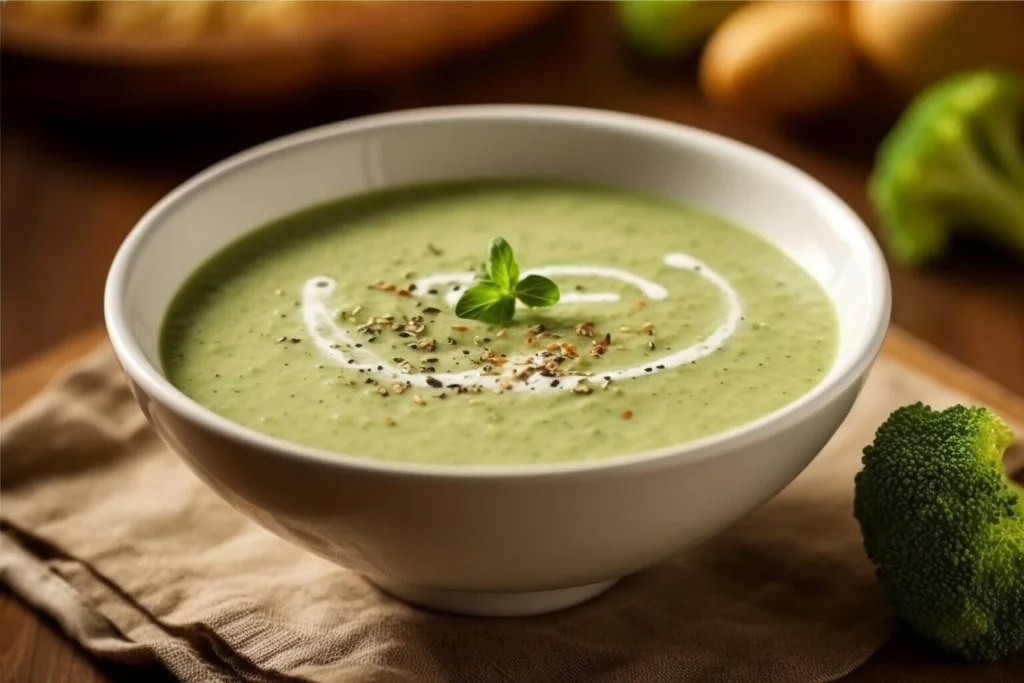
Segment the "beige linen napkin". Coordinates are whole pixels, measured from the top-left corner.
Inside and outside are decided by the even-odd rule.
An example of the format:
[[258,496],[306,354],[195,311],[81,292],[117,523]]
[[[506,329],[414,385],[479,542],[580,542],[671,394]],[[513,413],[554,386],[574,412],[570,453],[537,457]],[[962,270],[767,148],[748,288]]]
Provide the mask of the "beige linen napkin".
[[878,592],[851,513],[852,481],[863,445],[892,407],[922,398],[940,406],[965,399],[893,362],[880,360],[854,413],[813,465],[776,499],[719,537],[629,578],[607,594],[580,607],[552,615],[518,620],[474,619],[424,612],[389,598],[359,576],[299,550],[245,519],[203,486],[155,436],[137,410],[109,350],[105,348],[80,363],[3,424],[3,525],[0,579],[24,599],[56,619],[71,636],[98,656],[131,663],[161,662],[182,681],[393,681],[485,683],[489,681],[721,681],[806,682],[836,680],[863,663],[890,635],[893,621]]

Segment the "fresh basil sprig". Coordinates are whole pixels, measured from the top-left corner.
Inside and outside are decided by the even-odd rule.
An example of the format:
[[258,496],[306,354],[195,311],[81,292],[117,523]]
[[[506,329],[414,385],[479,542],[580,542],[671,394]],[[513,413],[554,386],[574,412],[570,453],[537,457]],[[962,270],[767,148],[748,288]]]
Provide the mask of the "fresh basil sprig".
[[540,307],[551,306],[559,301],[560,295],[557,285],[548,278],[533,274],[519,280],[520,270],[509,244],[502,238],[493,238],[490,247],[490,263],[482,275],[460,298],[454,311],[459,318],[471,319],[490,324],[506,323],[514,317],[517,299],[529,307]]

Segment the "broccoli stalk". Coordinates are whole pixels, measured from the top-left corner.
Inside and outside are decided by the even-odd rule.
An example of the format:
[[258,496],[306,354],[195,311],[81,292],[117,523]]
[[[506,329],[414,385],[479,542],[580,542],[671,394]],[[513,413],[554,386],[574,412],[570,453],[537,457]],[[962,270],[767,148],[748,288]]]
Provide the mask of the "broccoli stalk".
[[881,221],[890,252],[901,261],[914,266],[942,255],[957,228],[976,229],[1024,254],[1024,159],[1019,132],[1024,108],[1024,93],[1016,75],[992,71],[977,71],[954,76],[919,94],[881,145],[869,184],[869,195]]
[[874,443],[864,450],[863,469],[856,477],[854,513],[860,524],[868,557],[876,564],[879,582],[899,615],[917,632],[949,651],[973,661],[993,661],[1024,646],[1024,490],[1005,475],[1002,457],[1014,437],[1006,423],[985,408],[957,406],[939,412],[919,403],[896,410],[877,431]]

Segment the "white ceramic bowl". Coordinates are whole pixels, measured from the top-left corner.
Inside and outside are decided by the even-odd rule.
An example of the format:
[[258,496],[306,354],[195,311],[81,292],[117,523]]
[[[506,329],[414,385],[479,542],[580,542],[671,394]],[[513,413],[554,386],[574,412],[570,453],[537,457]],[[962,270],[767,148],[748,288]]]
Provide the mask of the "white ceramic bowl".
[[[534,614],[567,607],[600,593],[619,579],[716,534],[775,495],[803,470],[844,420],[881,345],[889,317],[890,289],[883,258],[867,228],[841,200],[809,176],[760,151],[712,134],[669,123],[617,113],[542,106],[470,106],[385,114],[322,127],[267,143],[222,162],[179,187],[146,214],[125,241],[112,265],[104,297],[109,336],[141,407],[157,431],[195,473],[229,503],[271,531],[316,554],[361,573],[390,593],[415,603],[456,612],[493,615]],[[194,403],[165,380],[157,353],[160,325],[173,293],[202,261],[230,242],[267,221],[332,198],[381,187],[424,181],[506,176],[567,178],[635,189],[703,206],[766,236],[809,271],[832,297],[840,318],[840,343],[836,363],[819,386],[784,408],[737,429],[681,445],[594,462],[506,467],[395,464],[318,451],[277,440],[231,422]]]

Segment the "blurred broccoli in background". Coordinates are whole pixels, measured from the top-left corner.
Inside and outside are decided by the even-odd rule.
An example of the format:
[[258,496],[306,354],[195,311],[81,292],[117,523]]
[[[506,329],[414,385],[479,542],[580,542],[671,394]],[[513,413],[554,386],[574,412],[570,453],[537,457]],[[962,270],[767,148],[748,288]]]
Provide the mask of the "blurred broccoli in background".
[[866,553],[877,566],[878,579],[896,610],[916,631],[952,652],[972,661],[994,661],[1021,648],[1024,644],[1024,489],[1006,476],[1002,457],[1014,438],[1009,427],[1001,418],[983,407],[955,406],[938,412],[920,403],[899,408],[879,427],[873,444],[864,450],[863,468],[856,478],[854,512],[862,530]]
[[914,100],[881,145],[869,184],[869,195],[882,224],[884,238],[893,257],[907,264],[918,265],[943,255],[955,230],[975,231],[1024,255],[1024,158],[1020,138],[1024,93],[1016,74],[982,69],[955,75],[924,91]]
[[713,0],[618,0],[616,4],[619,20],[629,41],[635,49],[649,57],[662,60],[683,58],[691,55],[730,13],[744,3],[739,1]]

